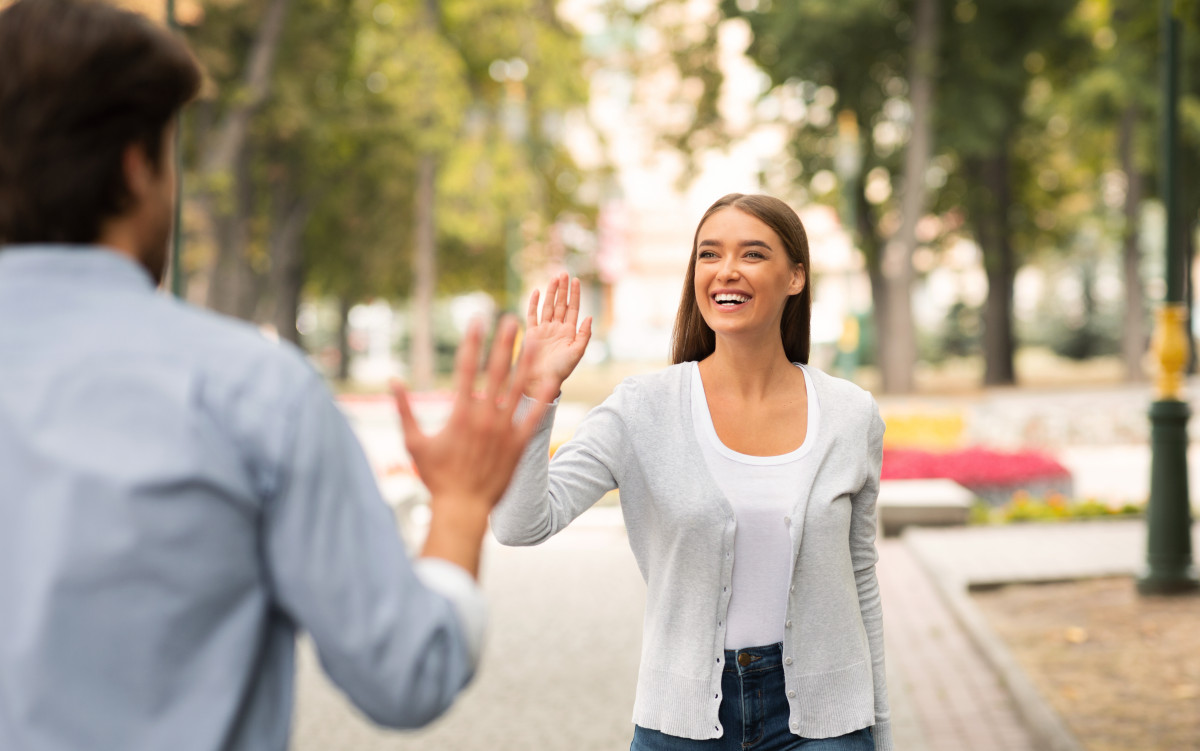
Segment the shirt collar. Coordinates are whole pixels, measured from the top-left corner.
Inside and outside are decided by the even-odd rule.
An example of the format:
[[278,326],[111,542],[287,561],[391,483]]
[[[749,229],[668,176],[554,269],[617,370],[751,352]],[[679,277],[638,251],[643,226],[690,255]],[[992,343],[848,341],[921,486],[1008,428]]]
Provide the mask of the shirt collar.
[[25,244],[0,247],[0,282],[27,281],[31,280],[72,282],[106,286],[110,288],[130,288],[152,291],[157,287],[149,273],[133,259],[106,246],[53,244]]

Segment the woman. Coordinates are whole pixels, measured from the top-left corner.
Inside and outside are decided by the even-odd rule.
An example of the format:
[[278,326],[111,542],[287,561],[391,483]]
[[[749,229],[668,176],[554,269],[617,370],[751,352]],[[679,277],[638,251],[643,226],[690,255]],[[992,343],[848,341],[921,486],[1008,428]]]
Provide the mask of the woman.
[[[629,541],[647,586],[643,644],[635,704],[633,751],[728,749],[847,751],[892,749],[884,670],[881,607],[875,571],[875,514],[884,427],[872,396],[856,386],[807,366],[811,309],[808,242],[800,219],[784,202],[766,196],[729,194],[708,208],[697,229],[674,333],[670,368],[626,380],[581,423],[574,437],[547,462],[551,406],[491,522],[498,540],[509,545],[536,545],[558,532],[607,492],[618,487]],[[578,363],[590,334],[590,318],[577,331],[579,284],[562,277],[549,286],[539,321],[536,292],[530,304],[527,337],[541,346],[527,393],[554,393]]]

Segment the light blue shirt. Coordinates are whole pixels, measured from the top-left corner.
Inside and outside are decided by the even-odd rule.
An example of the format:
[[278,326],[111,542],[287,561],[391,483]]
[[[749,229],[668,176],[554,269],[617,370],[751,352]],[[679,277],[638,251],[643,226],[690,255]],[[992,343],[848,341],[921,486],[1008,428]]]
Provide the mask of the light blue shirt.
[[102,248],[14,246],[0,250],[0,750],[192,751],[285,749],[290,731],[296,631],[309,632],[326,671],[359,708],[378,723],[399,727],[421,726],[444,711],[473,674],[480,636],[463,609],[479,593],[464,571],[447,563],[431,567],[444,586],[417,577],[362,450],[326,388],[296,349],[267,341],[251,327],[188,306],[157,292],[147,272],[126,257]]

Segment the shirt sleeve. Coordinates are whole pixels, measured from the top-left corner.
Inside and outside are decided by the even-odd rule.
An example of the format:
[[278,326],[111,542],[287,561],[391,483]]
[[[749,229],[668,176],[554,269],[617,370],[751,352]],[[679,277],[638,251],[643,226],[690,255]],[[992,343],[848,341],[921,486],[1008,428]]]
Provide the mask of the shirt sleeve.
[[415,564],[416,573],[424,585],[446,597],[453,604],[462,626],[473,665],[477,667],[481,657],[486,625],[486,601],[475,578],[460,566],[442,559],[427,557],[418,559]]
[[[550,405],[525,451],[506,492],[491,514],[491,530],[501,544],[516,546],[540,544],[559,532],[608,492],[618,487],[617,471],[624,433],[621,412],[631,387],[626,382],[618,387],[610,397],[591,411],[579,426],[574,436],[560,447],[551,462],[549,454],[550,437],[557,401]],[[515,419],[521,420],[535,402],[523,395]]]
[[850,548],[861,612],[871,654],[875,700],[875,721],[872,732],[877,751],[892,751],[893,747],[885,668],[882,605],[875,567],[878,557],[875,543],[877,531],[876,509],[882,462],[882,448],[885,425],[880,416],[878,406],[872,398],[867,433],[865,462],[867,466],[865,485],[853,496],[850,535]]
[[372,470],[351,428],[315,374],[290,415],[290,447],[279,463],[277,487],[264,507],[262,536],[268,581],[276,605],[311,635],[324,670],[358,708],[379,724],[400,728],[422,727],[443,713],[474,674],[482,630],[477,592],[444,566],[421,562],[419,577],[404,548],[392,512],[382,499]]

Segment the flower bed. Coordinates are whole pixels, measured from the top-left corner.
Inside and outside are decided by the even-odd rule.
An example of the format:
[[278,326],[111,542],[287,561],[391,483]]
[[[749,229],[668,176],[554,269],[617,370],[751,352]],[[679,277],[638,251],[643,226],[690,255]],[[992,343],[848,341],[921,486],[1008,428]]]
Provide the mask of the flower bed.
[[1006,503],[1020,490],[1034,495],[1071,494],[1071,476],[1068,470],[1053,458],[1035,451],[1003,452],[977,447],[953,451],[933,452],[916,449],[885,449],[883,453],[882,480],[944,478],[953,480],[994,506]]
[[1057,493],[1044,498],[1035,497],[1024,491],[1017,491],[1008,502],[996,507],[979,501],[971,508],[970,519],[972,524],[1000,524],[1014,522],[1066,520],[1108,518],[1124,518],[1140,516],[1144,513],[1144,507],[1136,504],[1109,505],[1093,499],[1073,500]]

